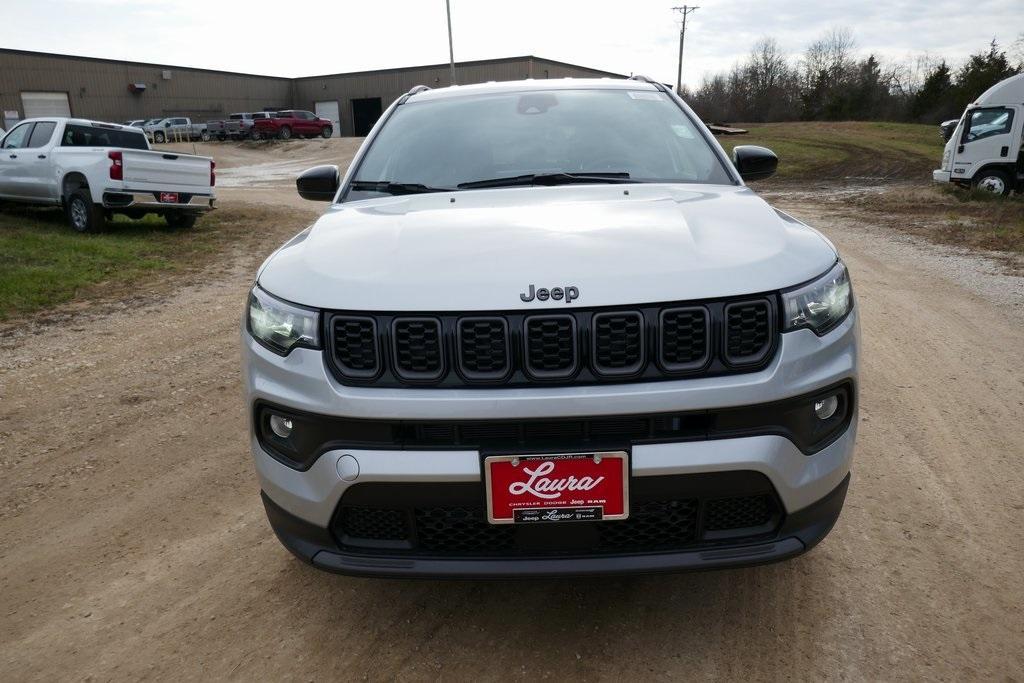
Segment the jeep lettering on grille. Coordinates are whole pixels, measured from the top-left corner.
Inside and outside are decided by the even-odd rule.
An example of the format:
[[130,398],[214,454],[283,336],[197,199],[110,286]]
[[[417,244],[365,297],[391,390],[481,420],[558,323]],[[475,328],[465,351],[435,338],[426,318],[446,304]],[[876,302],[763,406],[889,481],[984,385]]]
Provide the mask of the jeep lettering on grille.
[[530,284],[527,292],[520,293],[520,297],[523,302],[530,302],[536,300],[542,301],[553,300],[559,301],[564,300],[566,304],[569,304],[580,296],[579,290],[576,286],[556,287],[549,290],[545,288],[536,289],[534,284]]

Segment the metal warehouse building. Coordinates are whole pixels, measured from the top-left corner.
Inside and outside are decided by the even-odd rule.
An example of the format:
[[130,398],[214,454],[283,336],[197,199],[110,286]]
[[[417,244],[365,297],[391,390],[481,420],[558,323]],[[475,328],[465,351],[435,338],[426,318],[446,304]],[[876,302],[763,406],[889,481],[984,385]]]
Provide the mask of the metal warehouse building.
[[[115,122],[183,115],[198,121],[222,118],[233,112],[291,109],[307,109],[336,122],[335,130],[344,136],[365,135],[389,103],[418,84],[441,88],[450,84],[449,65],[445,64],[296,78],[284,78],[192,68],[0,49],[0,107],[7,130],[17,120],[39,116],[70,116]],[[531,56],[456,63],[456,81],[461,84],[529,78],[598,77],[624,78],[623,75]]]

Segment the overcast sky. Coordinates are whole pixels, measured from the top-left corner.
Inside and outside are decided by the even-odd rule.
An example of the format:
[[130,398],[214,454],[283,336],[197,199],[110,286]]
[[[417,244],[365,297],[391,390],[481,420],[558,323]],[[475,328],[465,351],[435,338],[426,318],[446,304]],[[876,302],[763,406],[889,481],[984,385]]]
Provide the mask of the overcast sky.
[[[306,0],[1,0],[0,5],[0,47],[289,76],[298,76],[448,62],[444,0]],[[788,53],[796,55],[811,41],[832,27],[850,27],[860,50],[896,59],[926,52],[956,62],[984,48],[993,37],[1008,48],[1024,29],[1024,0],[911,0],[870,3],[854,0],[704,0],[688,22],[684,82],[695,86],[705,73],[730,68],[761,36],[774,36]],[[456,61],[530,54],[622,73],[642,73],[674,83],[679,35],[670,0],[514,0],[451,0]]]

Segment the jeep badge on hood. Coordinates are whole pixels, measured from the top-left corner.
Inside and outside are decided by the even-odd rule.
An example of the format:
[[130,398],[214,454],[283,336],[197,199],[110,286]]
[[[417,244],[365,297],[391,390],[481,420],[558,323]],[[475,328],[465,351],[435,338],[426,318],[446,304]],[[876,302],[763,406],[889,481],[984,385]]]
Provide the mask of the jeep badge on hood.
[[544,288],[536,289],[534,284],[529,284],[528,292],[520,293],[521,300],[525,302],[530,302],[535,300],[546,301],[550,299],[558,301],[564,299],[565,303],[569,304],[580,296],[578,288],[574,286],[560,287],[556,287],[550,290]]

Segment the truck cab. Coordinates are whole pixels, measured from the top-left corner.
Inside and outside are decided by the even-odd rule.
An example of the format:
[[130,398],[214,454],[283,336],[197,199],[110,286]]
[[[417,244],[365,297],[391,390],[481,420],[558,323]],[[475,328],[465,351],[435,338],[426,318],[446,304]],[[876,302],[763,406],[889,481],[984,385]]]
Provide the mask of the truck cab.
[[945,147],[941,168],[933,171],[933,180],[937,182],[949,182],[1001,195],[1024,191],[1024,153],[1021,148],[1024,137],[1024,73],[1007,79],[990,88],[965,110]]

